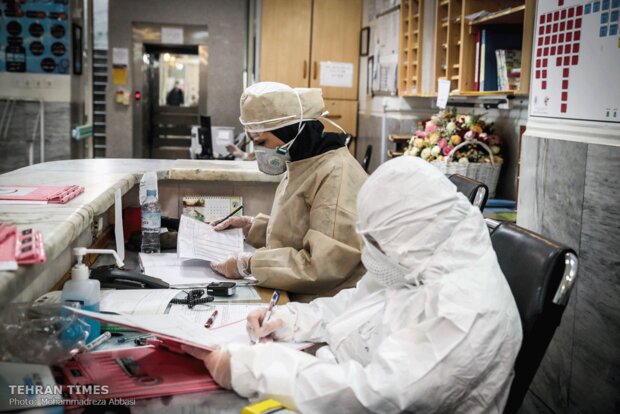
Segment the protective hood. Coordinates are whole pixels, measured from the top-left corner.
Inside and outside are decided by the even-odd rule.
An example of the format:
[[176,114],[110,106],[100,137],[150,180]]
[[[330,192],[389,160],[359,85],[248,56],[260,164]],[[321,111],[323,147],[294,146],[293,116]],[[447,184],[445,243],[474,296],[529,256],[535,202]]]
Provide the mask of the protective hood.
[[457,192],[455,186],[435,167],[419,158],[404,156],[383,164],[371,175],[359,192],[357,203],[359,217],[358,230],[361,235],[370,235],[378,244],[383,252],[395,265],[399,265],[407,269],[406,281],[416,284],[423,280],[424,273],[430,274],[433,267],[438,271],[434,274],[445,274],[458,269],[459,264],[458,260],[451,260],[461,252],[471,258],[484,253],[489,243],[480,242],[480,231],[461,231],[454,235],[454,228],[466,220],[466,228],[471,225],[477,228],[484,224],[482,220],[472,220],[473,207],[466,198]]
[[274,82],[260,82],[250,86],[245,90],[240,99],[240,122],[248,132],[258,132],[269,131],[289,125],[296,124],[301,121],[317,119],[324,113],[325,107],[321,89],[313,88],[292,88],[285,84]]

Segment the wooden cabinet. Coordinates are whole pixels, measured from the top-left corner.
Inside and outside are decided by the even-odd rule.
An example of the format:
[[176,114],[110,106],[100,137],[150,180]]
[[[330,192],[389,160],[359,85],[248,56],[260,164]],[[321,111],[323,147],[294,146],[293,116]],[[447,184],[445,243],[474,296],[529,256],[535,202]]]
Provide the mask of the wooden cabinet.
[[[326,99],[344,99],[357,100],[358,94],[359,52],[359,44],[361,25],[361,0],[313,0],[312,39],[310,54],[312,62],[310,87],[323,88],[323,94]],[[320,62],[340,62],[353,64],[353,81],[351,87],[321,87],[320,82]]]
[[[261,4],[260,66],[259,73],[260,80],[282,82],[294,87],[306,87],[321,88],[331,119],[354,136],[356,135],[359,64],[359,44],[361,24],[362,0],[263,0]],[[330,87],[321,85],[321,62],[334,62],[352,64],[352,81],[350,87]],[[325,123],[327,132],[336,130],[331,124]]]
[[309,87],[311,23],[312,0],[263,0],[262,5],[261,32],[260,63],[260,78],[264,81],[276,81],[287,84],[293,87]]

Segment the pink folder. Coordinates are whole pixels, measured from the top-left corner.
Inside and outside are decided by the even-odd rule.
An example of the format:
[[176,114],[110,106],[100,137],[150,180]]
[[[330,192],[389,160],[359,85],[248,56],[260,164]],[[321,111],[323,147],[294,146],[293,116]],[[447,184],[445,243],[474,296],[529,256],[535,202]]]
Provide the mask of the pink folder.
[[[166,351],[160,348],[147,346],[143,347],[79,354],[56,369],[56,376],[61,378],[69,399],[85,400],[90,399],[112,399],[116,398],[137,399],[218,389],[219,387],[213,380],[202,362],[190,356]],[[75,387],[67,387],[67,385],[98,385],[107,387],[107,393],[82,393]]]
[[84,192],[84,187],[75,185],[59,186],[34,186],[12,185],[0,185],[0,204],[64,204]]

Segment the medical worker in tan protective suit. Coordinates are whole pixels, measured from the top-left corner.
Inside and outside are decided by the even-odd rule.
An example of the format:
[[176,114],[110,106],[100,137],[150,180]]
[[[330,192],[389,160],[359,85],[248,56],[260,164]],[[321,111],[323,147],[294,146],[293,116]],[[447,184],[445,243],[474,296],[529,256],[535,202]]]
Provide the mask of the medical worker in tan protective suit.
[[344,288],[353,287],[365,271],[360,261],[362,242],[355,231],[357,194],[367,175],[346,148],[342,134],[323,133],[323,125],[317,120],[325,114],[321,89],[293,88],[280,83],[262,82],[248,87],[241,97],[240,105],[241,113],[240,120],[249,136],[253,141],[259,169],[265,173],[275,175],[286,173],[277,189],[270,217],[261,213],[257,217],[235,216],[216,225],[216,230],[237,227],[243,228],[247,242],[256,247],[256,252],[236,255],[220,263],[212,263],[212,268],[231,279],[254,275],[260,286],[286,290],[296,301],[308,301],[317,296],[331,296]]

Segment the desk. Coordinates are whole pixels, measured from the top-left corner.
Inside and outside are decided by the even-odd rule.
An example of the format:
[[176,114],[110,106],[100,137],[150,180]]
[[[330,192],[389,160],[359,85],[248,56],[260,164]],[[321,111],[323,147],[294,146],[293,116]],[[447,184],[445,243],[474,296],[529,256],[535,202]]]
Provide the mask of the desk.
[[15,272],[0,272],[0,303],[31,301],[53,288],[74,263],[71,248],[81,246],[90,247],[97,236],[97,231],[92,225],[100,220],[106,225],[114,220],[109,208],[113,207],[115,190],[120,190],[123,195],[123,206],[137,205],[137,186],[144,172],[156,170],[160,183],[162,213],[174,217],[178,217],[181,196],[193,193],[220,195],[240,195],[248,200],[246,214],[269,213],[277,185],[282,177],[263,174],[258,170],[256,162],[244,161],[109,159],[90,159],[58,161],[37,164],[0,175],[0,185],[63,185],[74,184],[84,186],[85,192],[65,205],[0,205],[0,221],[14,223],[21,229],[33,226],[43,233],[47,262],[39,265],[22,266]]

